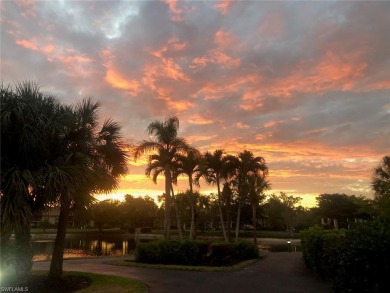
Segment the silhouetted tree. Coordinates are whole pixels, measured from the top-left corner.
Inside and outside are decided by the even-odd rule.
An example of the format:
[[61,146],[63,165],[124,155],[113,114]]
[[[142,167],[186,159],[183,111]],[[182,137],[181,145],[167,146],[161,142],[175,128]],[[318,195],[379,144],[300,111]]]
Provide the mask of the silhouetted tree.
[[172,117],[163,122],[159,121],[155,121],[150,124],[147,129],[148,133],[151,137],[150,139],[141,141],[134,149],[134,158],[135,160],[145,153],[148,152],[158,151],[158,158],[153,155],[150,156],[149,161],[153,164],[157,159],[159,166],[163,166],[164,170],[158,171],[157,177],[163,171],[165,178],[165,209],[164,232],[164,238],[168,239],[170,236],[170,212],[171,202],[172,174],[172,164],[176,155],[181,153],[184,154],[190,149],[190,147],[186,140],[177,136],[179,125],[179,121],[177,117]]

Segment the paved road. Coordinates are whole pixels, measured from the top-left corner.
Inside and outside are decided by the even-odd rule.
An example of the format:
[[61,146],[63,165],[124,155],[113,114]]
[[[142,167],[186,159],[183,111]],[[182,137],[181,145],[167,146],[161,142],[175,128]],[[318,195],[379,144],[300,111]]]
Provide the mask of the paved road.
[[[301,253],[277,252],[269,253],[265,258],[260,260],[256,263],[238,271],[226,272],[199,272],[143,268],[115,266],[102,263],[110,258],[79,259],[67,260],[64,261],[64,270],[81,271],[121,276],[139,280],[145,283],[149,286],[149,292],[156,293],[179,293],[183,292],[188,293],[217,293],[221,292],[226,293],[232,292],[247,293],[255,292],[274,293],[284,292],[289,293],[299,292],[312,293],[332,292],[330,285],[314,276],[310,271],[306,269],[303,262]],[[35,270],[47,270],[49,267],[49,262],[35,262],[33,268]]]

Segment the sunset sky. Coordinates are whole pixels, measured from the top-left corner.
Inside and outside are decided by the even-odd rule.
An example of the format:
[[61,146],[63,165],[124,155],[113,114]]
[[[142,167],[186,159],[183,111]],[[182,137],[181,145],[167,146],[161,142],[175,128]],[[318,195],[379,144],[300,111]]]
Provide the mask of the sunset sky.
[[[203,152],[222,148],[233,155],[246,149],[265,158],[270,169],[271,192],[285,191],[289,194],[302,197],[305,205],[312,206],[318,194],[335,192],[373,197],[370,185],[373,169],[390,150],[390,2],[342,1],[173,1],[17,1],[1,1],[1,79],[5,83],[28,80],[36,81],[43,90],[54,94],[62,101],[69,104],[90,96],[102,103],[101,118],[112,117],[122,125],[126,142],[133,143],[147,138],[146,128],[151,121],[165,119],[176,114],[180,121],[179,134]],[[135,195],[162,195],[164,178],[159,178],[157,186],[144,175],[145,159],[129,163],[129,175],[122,179],[114,195],[119,198],[127,193]],[[215,188],[202,183],[200,191],[204,193],[213,192]],[[178,190],[187,189],[185,178],[180,178]]]

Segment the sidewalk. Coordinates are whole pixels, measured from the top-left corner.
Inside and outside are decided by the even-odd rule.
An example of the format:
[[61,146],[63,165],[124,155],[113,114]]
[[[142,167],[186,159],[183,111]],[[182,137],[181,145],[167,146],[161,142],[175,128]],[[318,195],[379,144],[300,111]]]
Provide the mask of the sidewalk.
[[[302,254],[298,252],[277,252],[268,254],[265,258],[260,260],[256,263],[238,271],[226,272],[200,272],[158,269],[127,267],[110,265],[102,263],[112,258],[76,259],[64,261],[64,270],[92,272],[101,274],[121,276],[139,280],[147,284],[151,293],[173,293],[177,292],[194,293],[217,293],[221,292],[225,293],[247,293],[254,292],[274,293],[314,292],[312,293],[332,292],[330,284],[318,278],[309,271],[304,265],[302,258]],[[48,270],[50,262],[38,262],[33,265],[33,270]]]

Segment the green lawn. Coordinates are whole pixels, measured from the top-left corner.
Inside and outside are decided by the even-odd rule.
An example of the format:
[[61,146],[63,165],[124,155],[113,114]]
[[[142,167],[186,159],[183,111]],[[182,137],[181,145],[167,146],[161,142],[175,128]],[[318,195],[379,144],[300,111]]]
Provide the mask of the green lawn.
[[74,274],[79,274],[88,277],[91,281],[90,286],[77,292],[84,293],[92,292],[111,293],[132,293],[132,292],[136,293],[140,293],[147,292],[147,286],[143,283],[138,281],[120,277],[88,273],[71,272]]
[[82,272],[65,272],[64,275],[63,281],[48,284],[46,278],[48,271],[33,271],[30,278],[22,283],[18,282],[3,282],[1,285],[3,289],[8,287],[28,289],[28,292],[37,293],[60,293],[81,292],[86,293],[90,292],[103,293],[125,293],[129,292],[134,293],[141,293],[148,292],[147,286],[142,282],[121,277]]

